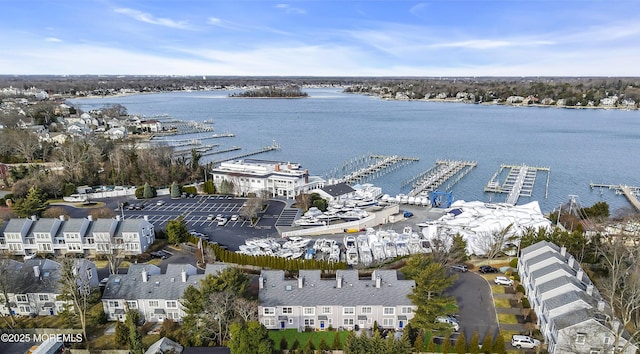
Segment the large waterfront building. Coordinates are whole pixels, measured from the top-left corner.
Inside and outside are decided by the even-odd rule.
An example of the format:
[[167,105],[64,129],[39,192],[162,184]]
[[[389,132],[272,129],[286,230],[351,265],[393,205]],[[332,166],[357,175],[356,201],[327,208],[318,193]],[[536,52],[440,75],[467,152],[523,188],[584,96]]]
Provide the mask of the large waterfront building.
[[307,328],[318,330],[325,330],[329,328],[358,329],[370,329],[377,323],[379,327],[398,330],[404,328],[414,316],[415,306],[408,297],[415,285],[414,280],[399,280],[395,270],[378,270],[374,271],[370,278],[359,278],[358,270],[337,270],[335,279],[321,279],[321,270],[300,270],[298,278],[285,278],[284,271],[278,270],[263,270],[259,278],[259,307],[258,311],[259,321],[269,329],[283,329],[294,328],[300,330]]
[[111,253],[114,248],[121,249],[124,255],[135,255],[145,252],[155,240],[154,226],[146,218],[140,219],[129,219],[123,220],[119,217],[112,219],[100,219],[94,221],[91,217],[65,220],[63,215],[59,218],[38,218],[37,217],[10,219],[0,237],[0,251],[4,251],[11,255],[28,256],[38,253],[59,255],[70,254],[91,255]]
[[300,165],[296,163],[249,159],[224,162],[210,171],[212,178],[217,190],[221,190],[223,181],[233,183],[233,194],[244,196],[250,193],[260,194],[265,192],[270,198],[279,196],[291,199],[302,193],[309,193],[324,186],[325,180],[317,176],[311,176],[308,170],[302,169]]
[[637,347],[632,343],[627,344],[628,335],[620,322],[574,257],[566,252],[566,248],[546,241],[542,241],[522,249],[518,264],[518,272],[530,303],[537,316],[538,325],[548,347],[549,353],[584,353],[597,354],[612,353],[617,345],[619,353],[636,353]]

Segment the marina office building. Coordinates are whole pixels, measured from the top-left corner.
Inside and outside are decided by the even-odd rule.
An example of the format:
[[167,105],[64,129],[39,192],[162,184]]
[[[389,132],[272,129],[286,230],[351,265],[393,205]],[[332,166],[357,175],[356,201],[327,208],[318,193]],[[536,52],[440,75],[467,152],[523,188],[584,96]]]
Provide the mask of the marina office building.
[[324,187],[326,181],[322,178],[317,176],[310,176],[309,171],[301,168],[300,164],[296,163],[250,159],[223,162],[210,171],[216,189],[220,191],[223,181],[231,182],[233,186],[233,194],[245,196],[249,193],[255,193],[259,194],[265,192],[271,197],[284,197],[288,199],[294,199],[297,195],[309,192]]

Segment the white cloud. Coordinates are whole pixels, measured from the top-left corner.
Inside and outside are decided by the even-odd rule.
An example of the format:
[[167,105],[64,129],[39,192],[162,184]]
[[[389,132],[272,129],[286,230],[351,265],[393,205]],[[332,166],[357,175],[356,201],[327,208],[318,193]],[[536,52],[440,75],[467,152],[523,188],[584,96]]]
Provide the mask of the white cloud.
[[177,21],[170,19],[166,18],[162,18],[156,17],[151,14],[143,12],[138,10],[127,8],[118,8],[113,11],[128,16],[138,21],[151,24],[180,29],[189,29],[190,25],[185,21]]
[[449,47],[454,48],[483,49],[491,49],[503,47],[527,47],[545,45],[551,45],[556,44],[552,41],[531,41],[523,39],[514,40],[508,41],[502,40],[480,39],[473,40],[469,40],[456,42],[444,42],[435,44],[428,46],[434,48],[445,48]]
[[292,7],[288,4],[286,4],[280,3],[282,4],[277,4],[273,7],[283,10],[285,13],[290,14],[305,14],[306,10],[300,8],[296,8]]
[[62,40],[58,38],[52,37],[49,37],[45,38],[45,41],[48,42],[62,42]]

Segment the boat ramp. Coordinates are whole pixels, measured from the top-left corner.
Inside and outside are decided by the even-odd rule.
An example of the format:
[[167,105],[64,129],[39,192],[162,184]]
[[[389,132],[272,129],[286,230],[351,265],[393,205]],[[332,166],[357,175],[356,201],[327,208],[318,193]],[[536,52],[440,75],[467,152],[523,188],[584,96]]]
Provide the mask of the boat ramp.
[[368,154],[356,159],[344,162],[341,169],[343,177],[335,177],[339,172],[339,168],[334,169],[333,174],[335,178],[330,178],[331,184],[346,183],[361,183],[379,177],[392,171],[406,164],[418,161],[418,158],[406,157],[395,155],[388,156],[384,155]]
[[609,189],[614,190],[616,194],[623,194],[634,208],[640,212],[640,202],[637,197],[640,193],[640,187],[636,187],[624,185],[620,184],[621,185],[612,185],[604,184],[590,183],[590,189],[598,188],[602,189],[605,188]]
[[[548,195],[548,188],[549,184],[550,168],[546,167],[540,167],[528,166],[524,164],[518,165],[502,164],[484,188],[484,192],[499,193],[507,193],[506,204],[515,205],[521,196],[531,197],[533,192],[536,177],[538,171],[542,171],[547,172],[545,199]],[[498,179],[506,169],[510,169],[504,182],[501,185]]]
[[448,160],[436,160],[436,164],[431,168],[411,178],[403,183],[403,187],[411,185],[412,189],[408,194],[409,197],[414,197],[424,192],[431,192],[440,188],[445,182],[450,181],[450,183],[443,189],[448,192],[453,186],[474,168],[478,163],[474,161]]

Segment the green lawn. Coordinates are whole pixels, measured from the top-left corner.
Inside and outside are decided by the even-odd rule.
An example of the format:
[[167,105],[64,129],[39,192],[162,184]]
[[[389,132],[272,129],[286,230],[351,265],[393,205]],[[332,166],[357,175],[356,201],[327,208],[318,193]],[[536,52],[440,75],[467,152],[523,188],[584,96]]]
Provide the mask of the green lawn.
[[492,285],[491,288],[492,293],[497,294],[503,294],[505,293],[505,289],[504,286],[500,285]]
[[[301,349],[305,347],[307,340],[311,337],[316,349],[317,349],[322,338],[324,337],[327,344],[331,348],[336,331],[299,332],[294,329],[288,329],[286,330],[273,330],[269,331],[269,336],[274,342],[275,348],[280,348],[280,341],[282,337],[286,338],[288,343],[288,348],[290,348],[297,337]],[[340,331],[339,333],[342,344],[350,331]]]
[[499,298],[499,299],[494,298],[494,301],[495,307],[500,308],[509,308],[511,307],[510,302],[510,300],[508,299]]
[[518,322],[516,316],[517,315],[509,314],[498,314],[498,319],[499,323],[504,324],[517,324]]

